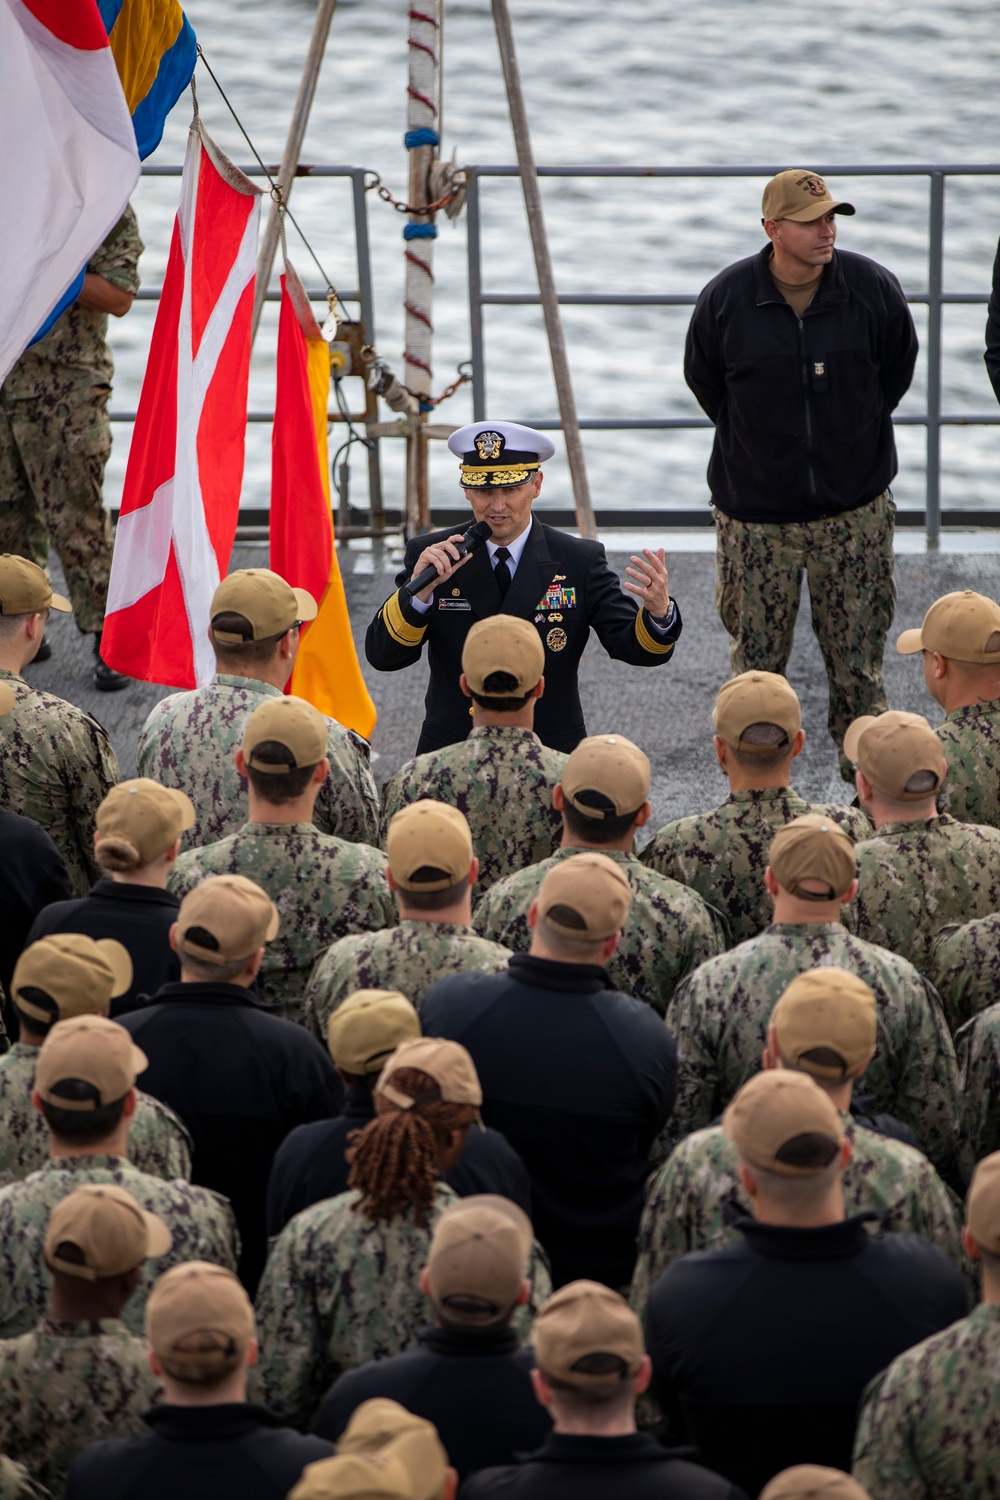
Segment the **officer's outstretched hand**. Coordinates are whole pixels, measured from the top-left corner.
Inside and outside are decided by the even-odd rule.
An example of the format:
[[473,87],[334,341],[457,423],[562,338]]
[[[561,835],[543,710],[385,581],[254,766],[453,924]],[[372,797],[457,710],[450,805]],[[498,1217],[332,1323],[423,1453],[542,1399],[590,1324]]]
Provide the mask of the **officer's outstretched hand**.
[[435,582],[415,596],[425,603],[429,602],[436,587],[448,579],[470,559],[472,553],[460,558],[454,543],[466,540],[463,533],[456,533],[443,540],[429,546],[422,551],[413,567],[411,577],[417,577],[427,566],[433,566],[438,572],[439,576]]
[[642,557],[633,554],[630,559],[632,565],[625,570],[628,577],[637,581],[624,583],[625,590],[636,595],[653,619],[662,620],[669,614],[671,607],[668,574],[665,562],[665,552],[662,547],[655,552],[648,548],[644,548]]

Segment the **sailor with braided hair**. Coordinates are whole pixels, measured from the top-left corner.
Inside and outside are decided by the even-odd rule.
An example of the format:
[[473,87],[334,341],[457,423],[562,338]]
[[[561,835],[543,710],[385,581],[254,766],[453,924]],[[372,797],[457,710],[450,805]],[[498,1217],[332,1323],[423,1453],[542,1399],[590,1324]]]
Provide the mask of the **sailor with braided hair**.
[[[349,1139],[350,1191],[316,1204],[294,1217],[274,1243],[257,1295],[257,1317],[263,1353],[255,1375],[255,1396],[298,1428],[307,1426],[325,1392],[340,1372],[413,1346],[428,1316],[418,1274],[427,1261],[433,1224],[456,1195],[438,1176],[455,1164],[471,1125],[478,1124],[482,1090],[469,1052],[456,1043],[424,1036],[401,1044],[387,1062],[375,1087],[376,1117]],[[527,1271],[532,1293],[514,1323],[523,1335],[551,1287],[548,1271],[536,1245]]]

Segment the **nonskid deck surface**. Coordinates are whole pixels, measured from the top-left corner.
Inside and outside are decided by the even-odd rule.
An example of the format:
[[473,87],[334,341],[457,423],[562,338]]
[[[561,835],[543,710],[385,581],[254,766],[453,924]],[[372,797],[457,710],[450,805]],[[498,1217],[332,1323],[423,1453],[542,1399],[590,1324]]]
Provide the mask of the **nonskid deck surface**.
[[[620,731],[642,745],[652,761],[653,830],[672,818],[711,807],[724,795],[724,780],[715,766],[711,743],[711,708],[718,685],[730,675],[726,636],[714,610],[715,559],[708,553],[677,552],[671,559],[668,551],[671,585],[684,613],[684,633],[671,664],[652,671],[611,662],[593,636],[581,667],[581,691],[590,732]],[[920,622],[929,603],[947,591],[969,587],[1000,599],[1000,552],[899,555],[896,562],[897,612],[886,655],[886,680],[890,707],[923,713],[935,724],[942,715],[925,691],[919,661],[895,654],[895,634]],[[135,740],[149,708],[167,690],[144,682],[112,695],[92,687],[90,642],[79,635],[71,619],[55,616],[49,627],[54,652],[50,662],[27,668],[26,675],[35,686],[70,699],[96,716],[112,736],[124,777],[135,774]],[[789,676],[802,702],[808,745],[796,765],[794,784],[800,793],[815,800],[839,800],[845,791],[826,730],[826,684],[822,661],[808,623],[808,597],[804,594]],[[362,662],[380,716],[374,737],[376,776],[380,783],[412,755],[421,723],[426,663],[392,674],[376,673]],[[391,590],[398,554],[387,548],[383,557],[348,550],[341,563],[359,652],[369,619]],[[266,549],[258,545],[236,545],[231,567],[265,565]],[[621,575],[628,555],[609,551],[610,563]],[[62,588],[60,569],[53,558],[53,587]]]

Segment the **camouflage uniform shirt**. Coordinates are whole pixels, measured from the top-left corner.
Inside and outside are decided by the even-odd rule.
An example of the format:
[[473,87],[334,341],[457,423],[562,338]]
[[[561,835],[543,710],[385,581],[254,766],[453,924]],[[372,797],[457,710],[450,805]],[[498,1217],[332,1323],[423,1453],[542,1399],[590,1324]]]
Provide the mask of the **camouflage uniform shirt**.
[[732,792],[718,808],[667,824],[644,848],[639,856],[645,865],[697,891],[705,901],[723,913],[728,921],[733,946],[759,933],[771,919],[771,901],[763,881],[770,845],[777,831],[791,820],[805,814],[819,814],[844,827],[854,841],[868,839],[874,829],[861,809],[807,802],[789,787]]
[[552,855],[561,846],[562,816],[552,805],[552,789],[560,780],[568,756],[543,745],[533,730],[503,726],[474,727],[467,740],[422,755],[405,764],[382,788],[383,838],[390,818],[403,807],[425,796],[457,807],[468,819],[479,865],[478,886],[481,893],[503,877]]
[[45,1317],[29,1332],[16,1339],[0,1341],[0,1447],[9,1456],[24,1463],[32,1475],[57,1495],[62,1493],[67,1469],[74,1456],[91,1443],[108,1438],[138,1435],[147,1430],[139,1414],[158,1400],[161,1389],[149,1366],[147,1343],[131,1334],[122,1321],[64,1322]]
[[504,971],[511,951],[478,935],[471,927],[459,924],[402,919],[397,926],[380,932],[357,934],[340,939],[315,964],[305,992],[306,1023],[316,1036],[325,1043],[329,1018],[348,995],[359,989],[397,989],[419,1008],[425,990],[445,975],[474,971],[497,973]]
[[1000,1362],[1000,1304],[982,1304],[967,1317],[900,1354],[868,1387],[863,1398],[854,1447],[853,1475],[878,1500],[981,1500],[1000,1495],[1000,1447],[996,1440],[997,1367]]
[[[23,1179],[44,1167],[49,1158],[49,1133],[44,1118],[32,1103],[38,1048],[18,1042],[0,1060],[0,1186]],[[141,1172],[167,1180],[191,1179],[192,1145],[188,1130],[170,1108],[148,1095],[137,1091],[137,1106],[128,1135],[128,1160]]]
[[1000,830],[956,821],[948,815],[931,819],[883,825],[873,837],[857,846],[859,890],[852,907],[855,931],[866,940],[906,955],[917,968],[926,973],[933,937],[946,923],[984,917],[1000,908]]
[[[430,1226],[422,1227],[402,1214],[377,1224],[353,1208],[360,1196],[354,1190],[314,1205],[295,1216],[273,1244],[257,1296],[256,1308],[262,1360],[251,1376],[253,1395],[294,1426],[305,1427],[332,1381],[343,1371],[399,1352],[416,1344],[419,1332],[431,1321],[430,1305],[419,1287],[419,1272],[426,1263],[433,1221],[457,1196],[447,1185],[439,1182]],[[515,1315],[515,1327],[525,1336],[535,1312],[552,1290],[548,1270],[537,1247],[527,1273],[533,1290],[527,1304]]]
[[22,676],[0,668],[0,680],[6,681],[15,693],[16,703],[9,714],[0,719],[0,806],[36,820],[52,838],[64,859],[76,896],[85,896],[102,873],[93,858],[93,838],[97,807],[120,777],[117,758],[105,730],[90,716],[64,699],[32,689]]
[[938,799],[939,810],[961,821],[1000,829],[1000,700],[980,703],[955,709],[937,726],[936,733],[942,742],[948,769],[945,783]]
[[[707,960],[722,952],[727,945],[726,922],[693,891],[643,865],[634,854],[613,850],[601,850],[626,870],[632,892],[632,900],[618,947],[605,966],[613,987],[650,1004],[661,1015],[680,981]],[[508,877],[493,887],[476,907],[473,924],[485,936],[516,952],[527,952],[531,944],[527,913],[549,868],[583,850],[567,846],[551,858]]]
[[322,833],[312,823],[286,824],[246,823],[238,832],[214,844],[180,855],[168,888],[181,898],[208,876],[229,873],[245,875],[267,892],[281,914],[278,936],[268,944],[256,983],[263,1002],[277,1006],[289,1020],[304,1020],[303,994],[313,964],[333,942],[347,934],[393,926],[397,913],[385,877],[385,856],[378,850]]
[[[282,697],[281,690],[258,679],[220,673],[204,688],[168,696],[153,707],[140,733],[137,752],[138,774],[184,791],[195,805],[196,823],[184,837],[189,848],[211,844],[237,831],[247,816],[247,783],[236,771],[234,756],[241,743],[246,720],[266,697]],[[353,841],[375,844],[378,840],[379,805],[367,741],[328,718],[329,774],[317,796],[313,820],[318,830]]]
[[955,1041],[960,1073],[960,1098],[959,1137],[965,1174],[970,1177],[973,1166],[984,1157],[1000,1149],[1000,1004],[994,1004],[975,1017],[958,1031]]
[[[672,1261],[695,1250],[716,1250],[741,1242],[732,1222],[735,1215],[751,1215],[751,1206],[738,1178],[739,1159],[734,1145],[717,1126],[700,1130],[682,1140],[650,1182],[639,1232],[638,1255],[630,1293],[633,1307],[641,1317],[652,1285]],[[889,1139],[857,1124],[850,1114],[842,1113],[843,1126],[854,1152],[842,1178],[846,1215],[875,1210],[881,1217],[865,1224],[871,1232],[916,1232],[938,1245],[965,1275],[970,1272],[961,1244],[962,1206],[921,1153],[897,1140]]]
[[949,1025],[953,1033],[980,1012],[993,1004],[1000,992],[1000,913],[993,914],[960,924],[951,924],[940,929],[934,940],[926,970],[928,977],[939,993]]
[[189,1260],[207,1260],[235,1271],[239,1245],[235,1221],[229,1202],[211,1190],[178,1180],[169,1183],[141,1172],[125,1159],[114,1155],[67,1156],[53,1160],[21,1182],[12,1183],[0,1189],[0,1337],[12,1338],[30,1330],[46,1309],[49,1281],[41,1258],[49,1215],[56,1203],[83,1183],[113,1183],[128,1191],[141,1207],[162,1217],[171,1232],[172,1246],[165,1255],[146,1262],[137,1289],[121,1315],[131,1333],[143,1333],[145,1301],[157,1276],[174,1265]]
[[905,959],[854,937],[839,922],[808,924],[775,924],[753,939],[706,964],[679,987],[665,1017],[678,1045],[677,1103],[667,1129],[670,1144],[714,1121],[742,1084],[758,1071],[769,1017],[781,994],[797,974],[822,965],[840,966],[857,975],[873,988],[877,1003],[877,1043],[875,1056],[865,1075],[865,1088],[876,1096],[879,1106],[909,1125],[949,1185],[957,1181],[955,1126],[957,1111],[957,1066],[952,1042],[935,991]]

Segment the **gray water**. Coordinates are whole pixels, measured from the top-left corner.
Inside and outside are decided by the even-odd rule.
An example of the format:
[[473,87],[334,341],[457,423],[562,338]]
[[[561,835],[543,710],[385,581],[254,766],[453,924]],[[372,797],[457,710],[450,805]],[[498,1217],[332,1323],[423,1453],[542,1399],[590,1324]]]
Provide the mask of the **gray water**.
[[[831,0],[814,11],[785,0],[705,0],[698,6],[627,0],[512,0],[511,9],[537,162],[544,164],[787,165],[997,161],[996,87],[1000,50],[995,5]],[[559,290],[695,293],[719,268],[759,247],[759,180],[720,181],[543,181],[548,230]],[[406,5],[400,0],[339,0],[303,158],[373,167],[399,197],[405,194]],[[698,415],[680,371],[688,309],[563,309],[579,414],[583,417]],[[279,160],[312,24],[313,6],[304,0],[190,0],[187,9],[203,47],[266,162]],[[448,5],[444,41],[444,155],[476,163],[513,163],[514,150],[488,0]],[[591,487],[597,505],[692,507],[708,500],[704,476],[710,433],[585,433]],[[927,183],[923,178],[865,179],[831,172],[834,193],[857,204],[857,217],[840,223],[840,244],[890,265],[910,293],[926,289]],[[487,389],[493,418],[548,419],[558,415],[539,309],[486,309]],[[1000,224],[1000,176],[948,181],[945,250],[945,291],[987,293]],[[470,351],[463,222],[442,225],[436,245],[435,392],[445,387]],[[536,290],[518,181],[484,183],[484,284],[489,291]],[[353,224],[346,185],[316,180],[297,183],[292,206],[334,283],[356,286]],[[944,309],[944,411],[997,411],[982,362],[983,307]],[[968,426],[944,432],[943,504],[963,508],[997,505],[1000,429]],[[378,350],[401,367],[402,219],[370,196]],[[162,280],[179,185],[176,179],[144,179],[134,198],[147,248],[140,268],[147,286]],[[115,408],[135,409],[155,307],[139,302],[112,333],[117,366]],[[900,428],[897,501],[908,508],[923,505],[924,429]],[[249,152],[205,72],[198,68],[199,98],[208,127],[235,161],[248,162]],[[272,402],[276,308],[266,309],[252,367],[250,406],[262,410]],[[268,504],[270,429],[249,429],[244,505]],[[432,448],[432,497],[442,504],[457,498],[455,463],[439,444]],[[180,101],[153,162],[181,162],[190,108]],[[105,490],[110,504],[119,499],[131,428],[119,426]],[[401,503],[401,444],[382,446],[386,504]],[[572,503],[564,464],[556,454],[543,497],[550,505]],[[471,421],[471,400],[463,390],[440,411],[441,421]],[[293,231],[289,255],[309,285],[320,279]],[[922,361],[901,412],[923,410]],[[352,467],[352,498],[367,502],[361,459]],[[360,404],[358,381],[348,381],[353,406]]]

